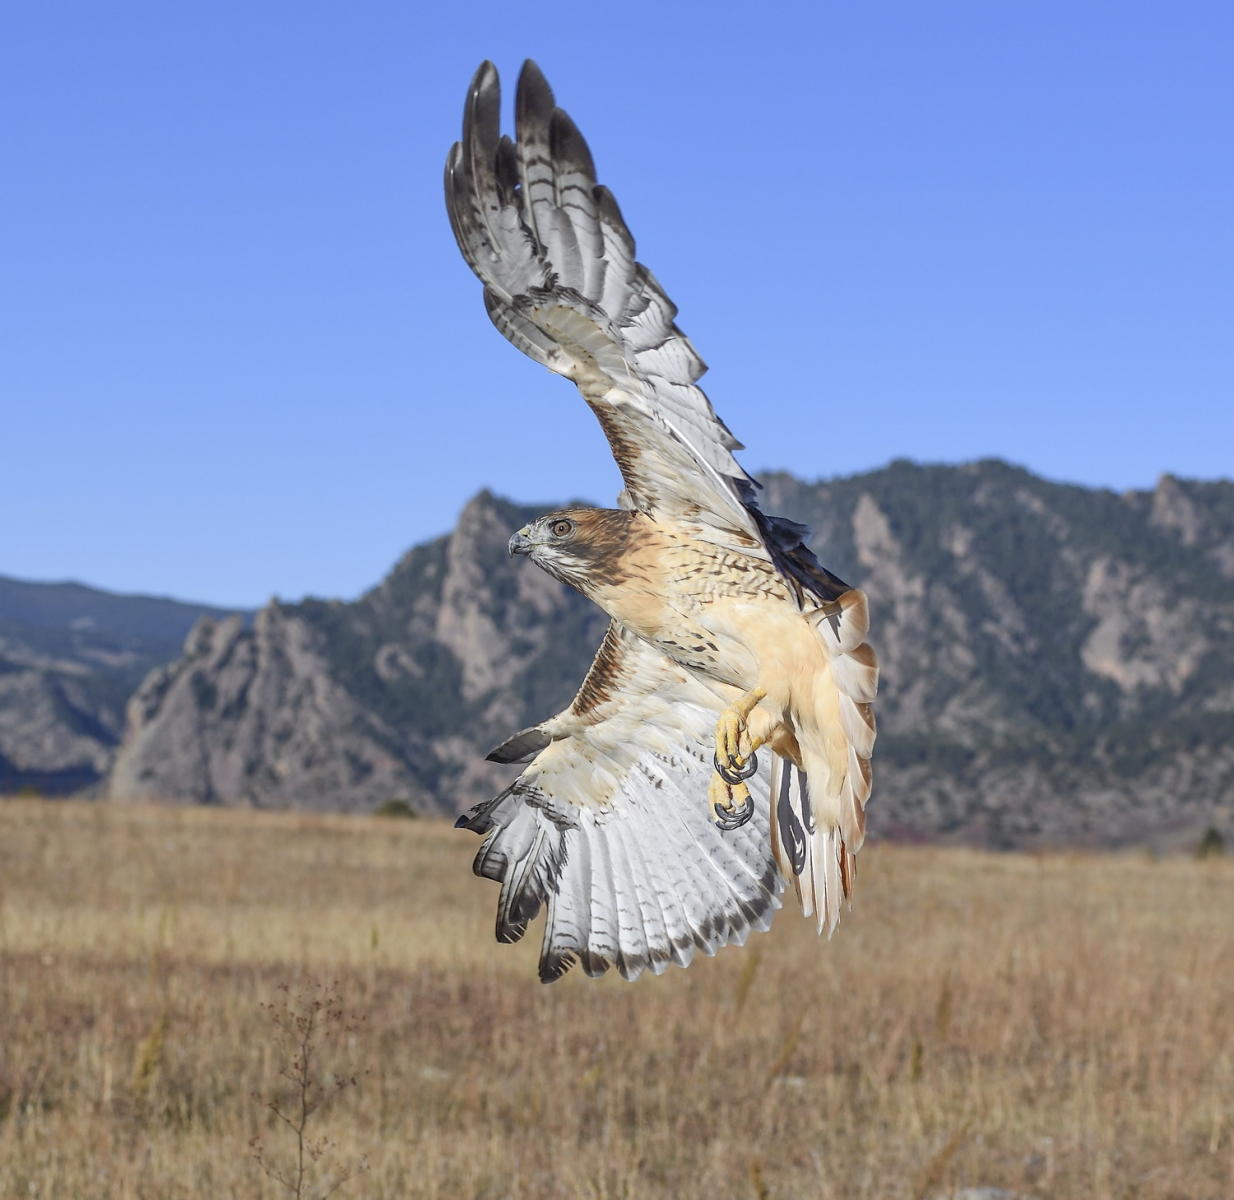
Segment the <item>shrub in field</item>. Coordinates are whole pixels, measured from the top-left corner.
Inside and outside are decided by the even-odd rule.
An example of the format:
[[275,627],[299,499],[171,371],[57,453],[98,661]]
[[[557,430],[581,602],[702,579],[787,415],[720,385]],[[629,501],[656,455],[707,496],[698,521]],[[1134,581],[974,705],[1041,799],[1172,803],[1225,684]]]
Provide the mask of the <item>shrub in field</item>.
[[1201,838],[1196,848],[1196,857],[1201,859],[1211,857],[1222,856],[1225,852],[1225,839],[1220,830],[1214,826],[1209,826]]
[[419,815],[407,800],[402,798],[392,798],[380,803],[374,811],[376,816],[391,817],[414,818]]

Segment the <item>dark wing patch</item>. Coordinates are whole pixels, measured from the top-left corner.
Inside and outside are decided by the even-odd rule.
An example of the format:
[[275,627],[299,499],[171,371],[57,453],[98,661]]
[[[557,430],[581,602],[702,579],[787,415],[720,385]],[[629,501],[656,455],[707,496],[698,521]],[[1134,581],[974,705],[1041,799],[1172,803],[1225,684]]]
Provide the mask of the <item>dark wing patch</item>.
[[503,764],[528,763],[541,751],[548,746],[551,740],[550,736],[538,727],[531,727],[514,734],[492,750],[486,756],[486,760]]
[[621,677],[620,661],[621,657],[620,638],[614,623],[610,623],[603,640],[571,707],[573,714],[579,717],[584,717],[612,699]]

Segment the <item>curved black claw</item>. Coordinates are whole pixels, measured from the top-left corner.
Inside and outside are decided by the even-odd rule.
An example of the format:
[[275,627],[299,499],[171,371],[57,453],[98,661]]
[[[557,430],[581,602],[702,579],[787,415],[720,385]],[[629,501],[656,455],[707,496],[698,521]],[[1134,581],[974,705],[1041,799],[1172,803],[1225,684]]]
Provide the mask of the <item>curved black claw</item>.
[[751,754],[744,767],[738,767],[734,765],[730,756],[729,766],[721,764],[717,754],[713,754],[713,764],[716,771],[724,782],[732,786],[747,780],[755,774],[758,768],[757,758],[755,754]]
[[714,810],[716,815],[715,824],[718,828],[724,831],[731,831],[740,828],[750,820],[753,814],[754,806],[753,799],[748,796],[742,805],[727,812],[718,808]]

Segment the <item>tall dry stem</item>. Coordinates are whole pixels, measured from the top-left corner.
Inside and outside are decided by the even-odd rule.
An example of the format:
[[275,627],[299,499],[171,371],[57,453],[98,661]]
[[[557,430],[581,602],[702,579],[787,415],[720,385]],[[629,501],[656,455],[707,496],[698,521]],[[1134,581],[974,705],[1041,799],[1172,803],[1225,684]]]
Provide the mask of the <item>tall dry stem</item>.
[[294,1138],[294,1151],[290,1165],[271,1156],[259,1135],[249,1141],[253,1158],[264,1174],[299,1200],[325,1200],[351,1179],[368,1170],[367,1156],[337,1166],[333,1161],[338,1147],[327,1133],[311,1134],[308,1127],[315,1116],[343,1092],[358,1085],[358,1074],[334,1071],[327,1075],[319,1060],[342,1039],[357,1033],[361,1019],[346,1014],[336,980],[328,984],[311,980],[294,990],[286,983],[279,985],[282,999],[260,1005],[271,1025],[280,1063],[278,1073],[288,1086],[281,1094],[266,1098],[255,1092],[254,1096]]

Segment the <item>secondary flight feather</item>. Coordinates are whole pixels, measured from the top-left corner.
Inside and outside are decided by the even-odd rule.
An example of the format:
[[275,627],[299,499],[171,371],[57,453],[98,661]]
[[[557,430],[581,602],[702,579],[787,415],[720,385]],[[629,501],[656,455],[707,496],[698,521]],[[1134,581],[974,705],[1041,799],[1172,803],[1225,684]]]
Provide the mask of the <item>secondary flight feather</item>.
[[447,208],[459,248],[484,287],[484,305],[494,325],[522,352],[574,382],[601,423],[625,482],[621,508],[551,512],[513,535],[509,546],[608,611],[611,626],[575,699],[566,710],[508,739],[489,758],[528,765],[510,789],[465,813],[458,823],[484,835],[475,871],[501,883],[496,936],[514,942],[547,907],[539,974],[549,982],[578,961],[591,976],[615,967],[627,978],[691,960],[766,927],[789,880],[807,913],[830,933],[851,890],[870,788],[877,662],[869,644],[867,598],[821,566],[805,543],[808,530],[758,509],[754,483],[732,455],[740,446],[697,384],[706,367],[676,323],[676,308],[643,264],[611,192],[597,183],[592,153],[533,62],[524,64],[516,94],[514,139],[501,134],[498,71],[486,61],[475,74],[465,106],[462,140],[449,151],[445,184]]

